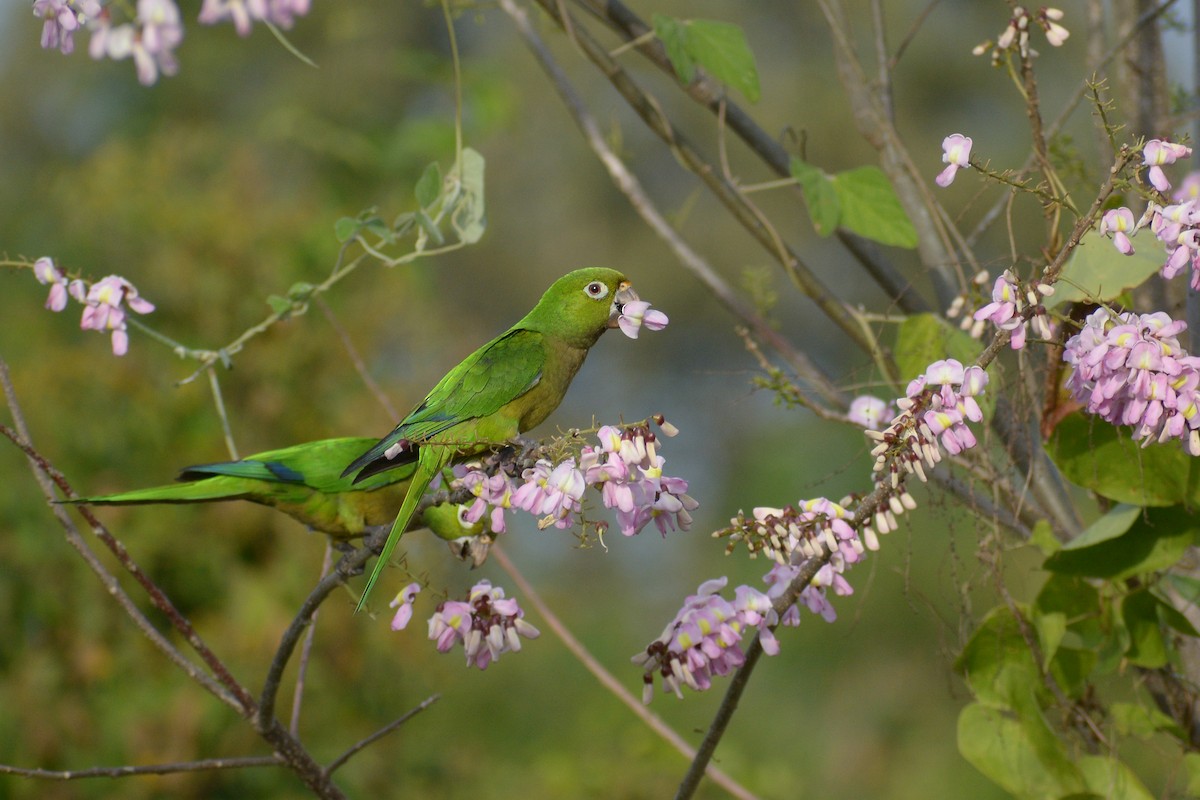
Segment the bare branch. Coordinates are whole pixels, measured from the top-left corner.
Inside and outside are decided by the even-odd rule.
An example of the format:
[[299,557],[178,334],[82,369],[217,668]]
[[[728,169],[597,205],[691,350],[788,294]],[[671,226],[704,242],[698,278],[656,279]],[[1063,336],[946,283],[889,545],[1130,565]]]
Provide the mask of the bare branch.
[[399,728],[419,713],[427,709],[434,703],[441,699],[441,694],[434,694],[427,698],[420,704],[392,722],[356,743],[349,748],[331,762],[325,769],[326,775],[331,774],[343,765],[358,752]]
[[0,764],[0,774],[7,774],[25,778],[59,781],[68,781],[92,778],[119,778],[143,775],[166,775],[187,772],[208,771],[283,766],[284,762],[276,756],[261,756],[263,757],[220,758],[149,765],[104,767],[97,767],[75,770],[52,770],[25,768]]

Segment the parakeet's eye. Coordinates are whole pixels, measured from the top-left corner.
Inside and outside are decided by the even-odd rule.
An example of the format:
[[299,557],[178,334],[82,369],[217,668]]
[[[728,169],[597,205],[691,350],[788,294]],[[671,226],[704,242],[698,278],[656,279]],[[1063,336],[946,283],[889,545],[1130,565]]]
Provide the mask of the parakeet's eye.
[[604,298],[609,292],[608,286],[599,281],[593,281],[586,286],[584,290],[588,297],[598,300]]

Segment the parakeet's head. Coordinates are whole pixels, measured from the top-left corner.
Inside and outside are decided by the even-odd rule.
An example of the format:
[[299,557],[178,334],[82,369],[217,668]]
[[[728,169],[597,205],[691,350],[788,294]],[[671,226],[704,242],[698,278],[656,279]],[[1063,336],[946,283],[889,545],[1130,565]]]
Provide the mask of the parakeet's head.
[[525,320],[536,324],[539,329],[558,336],[578,347],[589,348],[605,330],[615,326],[624,304],[638,298],[631,289],[630,281],[621,273],[610,268],[594,267],[575,270],[554,282]]

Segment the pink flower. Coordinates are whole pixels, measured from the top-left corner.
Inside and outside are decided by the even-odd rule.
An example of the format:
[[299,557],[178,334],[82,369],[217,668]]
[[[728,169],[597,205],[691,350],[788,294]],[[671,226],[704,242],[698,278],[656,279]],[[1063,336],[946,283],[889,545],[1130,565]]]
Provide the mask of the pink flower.
[[399,592],[389,605],[389,607],[398,608],[391,623],[391,630],[396,631],[406,628],[413,615],[413,609],[412,605],[421,588],[420,584],[412,582]]
[[69,291],[68,289],[69,283],[67,279],[57,268],[50,257],[41,257],[35,261],[33,268],[35,278],[43,285],[50,284],[51,288],[45,305],[47,309],[57,312],[62,311],[67,305]]
[[482,580],[470,589],[467,601],[447,601],[439,605],[435,614],[429,619],[428,639],[435,641],[438,652],[448,652],[456,644],[461,644],[465,651],[468,668],[474,666],[482,670],[506,652],[518,652],[521,648],[521,638],[532,639],[540,636],[540,632],[532,625],[524,620],[524,612],[515,600],[506,598],[503,588],[492,586],[488,580]]
[[623,304],[621,313],[618,319],[618,325],[621,331],[630,338],[636,339],[642,326],[651,331],[663,330],[669,322],[665,314],[657,310],[651,310],[649,301],[635,300]]
[[238,34],[243,37],[249,35],[253,21],[262,21],[286,29],[292,27],[295,16],[302,16],[308,13],[310,6],[310,0],[204,0],[197,20],[203,24],[213,24],[231,18]]
[[848,419],[866,429],[873,430],[879,430],[883,425],[885,420],[891,418],[892,412],[888,403],[871,395],[862,395],[857,397],[851,402],[848,413]]
[[154,311],[154,305],[138,295],[136,288],[128,281],[118,276],[110,275],[91,286],[84,300],[86,304],[81,320],[81,328],[102,331],[112,331],[112,347],[115,355],[124,355],[128,348],[128,337],[123,303],[138,314],[146,314]]
[[1162,193],[1169,190],[1171,186],[1162,169],[1162,165],[1172,164],[1178,159],[1187,157],[1192,153],[1191,148],[1184,145],[1156,139],[1152,139],[1145,144],[1143,152],[1144,159],[1143,164],[1150,167],[1148,178],[1153,187]]
[[1037,21],[1044,31],[1048,42],[1055,47],[1061,46],[1069,36],[1069,31],[1057,22],[1063,18],[1064,12],[1060,9],[1043,7],[1037,15]]
[[949,165],[936,177],[935,181],[939,186],[946,187],[952,183],[958,169],[970,166],[969,161],[971,149],[973,143],[971,138],[956,133],[945,138],[943,142],[943,152],[942,161]]
[[1131,210],[1125,207],[1108,210],[1102,217],[1099,229],[1101,235],[1112,235],[1114,245],[1118,251],[1126,255],[1131,255],[1135,250],[1126,232],[1136,231],[1136,224]]

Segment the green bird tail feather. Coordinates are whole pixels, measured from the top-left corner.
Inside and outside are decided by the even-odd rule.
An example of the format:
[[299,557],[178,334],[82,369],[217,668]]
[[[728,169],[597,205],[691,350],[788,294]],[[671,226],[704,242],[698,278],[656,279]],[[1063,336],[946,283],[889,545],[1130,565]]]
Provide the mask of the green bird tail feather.
[[240,499],[247,497],[251,493],[243,479],[216,477],[189,483],[178,483],[114,494],[77,498],[63,502],[75,504],[106,505],[123,505],[173,503],[179,504]]
[[364,608],[371,591],[387,564],[400,539],[406,531],[415,514],[416,509],[433,479],[448,465],[454,453],[450,448],[431,448],[422,449],[420,459],[406,495],[380,555],[366,584],[355,609],[356,613]]

